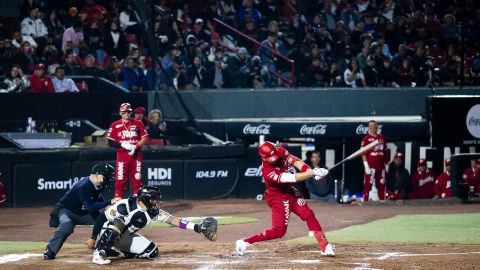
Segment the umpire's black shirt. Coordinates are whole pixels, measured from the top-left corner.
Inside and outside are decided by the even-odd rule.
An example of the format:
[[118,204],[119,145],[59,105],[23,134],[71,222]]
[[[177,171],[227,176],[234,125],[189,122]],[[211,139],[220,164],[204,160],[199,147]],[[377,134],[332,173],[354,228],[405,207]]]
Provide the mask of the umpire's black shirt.
[[89,213],[94,214],[98,214],[99,210],[104,208],[109,205],[110,205],[110,201],[104,201],[100,194],[103,190],[99,187],[95,187],[95,186],[90,177],[82,177],[79,181],[75,183],[69,191],[60,199],[59,203],[63,205],[63,207],[75,213],[80,215],[84,215]]

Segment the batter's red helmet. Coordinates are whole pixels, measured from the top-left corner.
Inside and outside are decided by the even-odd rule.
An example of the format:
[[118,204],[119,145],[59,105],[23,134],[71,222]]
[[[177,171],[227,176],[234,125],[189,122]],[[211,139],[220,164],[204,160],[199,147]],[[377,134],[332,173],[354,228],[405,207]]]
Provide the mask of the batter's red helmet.
[[119,111],[123,112],[125,111],[129,111],[131,112],[132,110],[131,105],[128,103],[122,103],[120,106]]
[[259,146],[258,150],[259,154],[264,161],[271,163],[275,162],[280,156],[281,155],[277,150],[274,145],[270,142],[267,141],[265,142]]

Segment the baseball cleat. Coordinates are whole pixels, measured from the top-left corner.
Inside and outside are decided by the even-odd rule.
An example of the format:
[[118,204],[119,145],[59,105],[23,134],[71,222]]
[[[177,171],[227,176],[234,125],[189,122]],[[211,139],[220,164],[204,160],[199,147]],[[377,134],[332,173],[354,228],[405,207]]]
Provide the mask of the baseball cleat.
[[93,256],[92,263],[102,265],[110,264],[112,260],[106,259],[106,255],[104,251],[102,249],[101,251],[95,250]]
[[236,241],[236,252],[240,255],[244,255],[249,245],[250,244],[246,242],[242,239]]
[[321,251],[321,256],[335,257],[334,247],[329,243],[330,244],[326,244],[328,245],[326,246],[324,251]]

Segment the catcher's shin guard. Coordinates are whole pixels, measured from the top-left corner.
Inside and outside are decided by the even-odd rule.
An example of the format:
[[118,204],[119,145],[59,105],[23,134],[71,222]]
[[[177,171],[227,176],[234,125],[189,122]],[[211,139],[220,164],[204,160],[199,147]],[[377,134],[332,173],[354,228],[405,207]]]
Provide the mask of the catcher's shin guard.
[[144,251],[136,256],[138,258],[152,259],[158,255],[158,248],[155,243],[151,242]]
[[107,228],[103,233],[100,238],[97,242],[96,249],[100,251],[100,250],[106,253],[107,250],[111,250],[109,249],[114,245],[114,241],[116,237],[117,237],[119,233],[113,229],[111,228]]

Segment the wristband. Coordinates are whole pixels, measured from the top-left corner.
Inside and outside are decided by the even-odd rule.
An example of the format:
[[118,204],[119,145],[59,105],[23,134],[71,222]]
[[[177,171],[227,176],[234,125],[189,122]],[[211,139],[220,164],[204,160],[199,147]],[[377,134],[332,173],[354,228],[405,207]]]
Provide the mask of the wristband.
[[181,229],[187,229],[187,224],[188,226],[189,221],[181,219],[180,218],[179,227]]
[[307,164],[303,164],[300,170],[302,171],[300,172],[305,172],[309,169],[311,169]]

